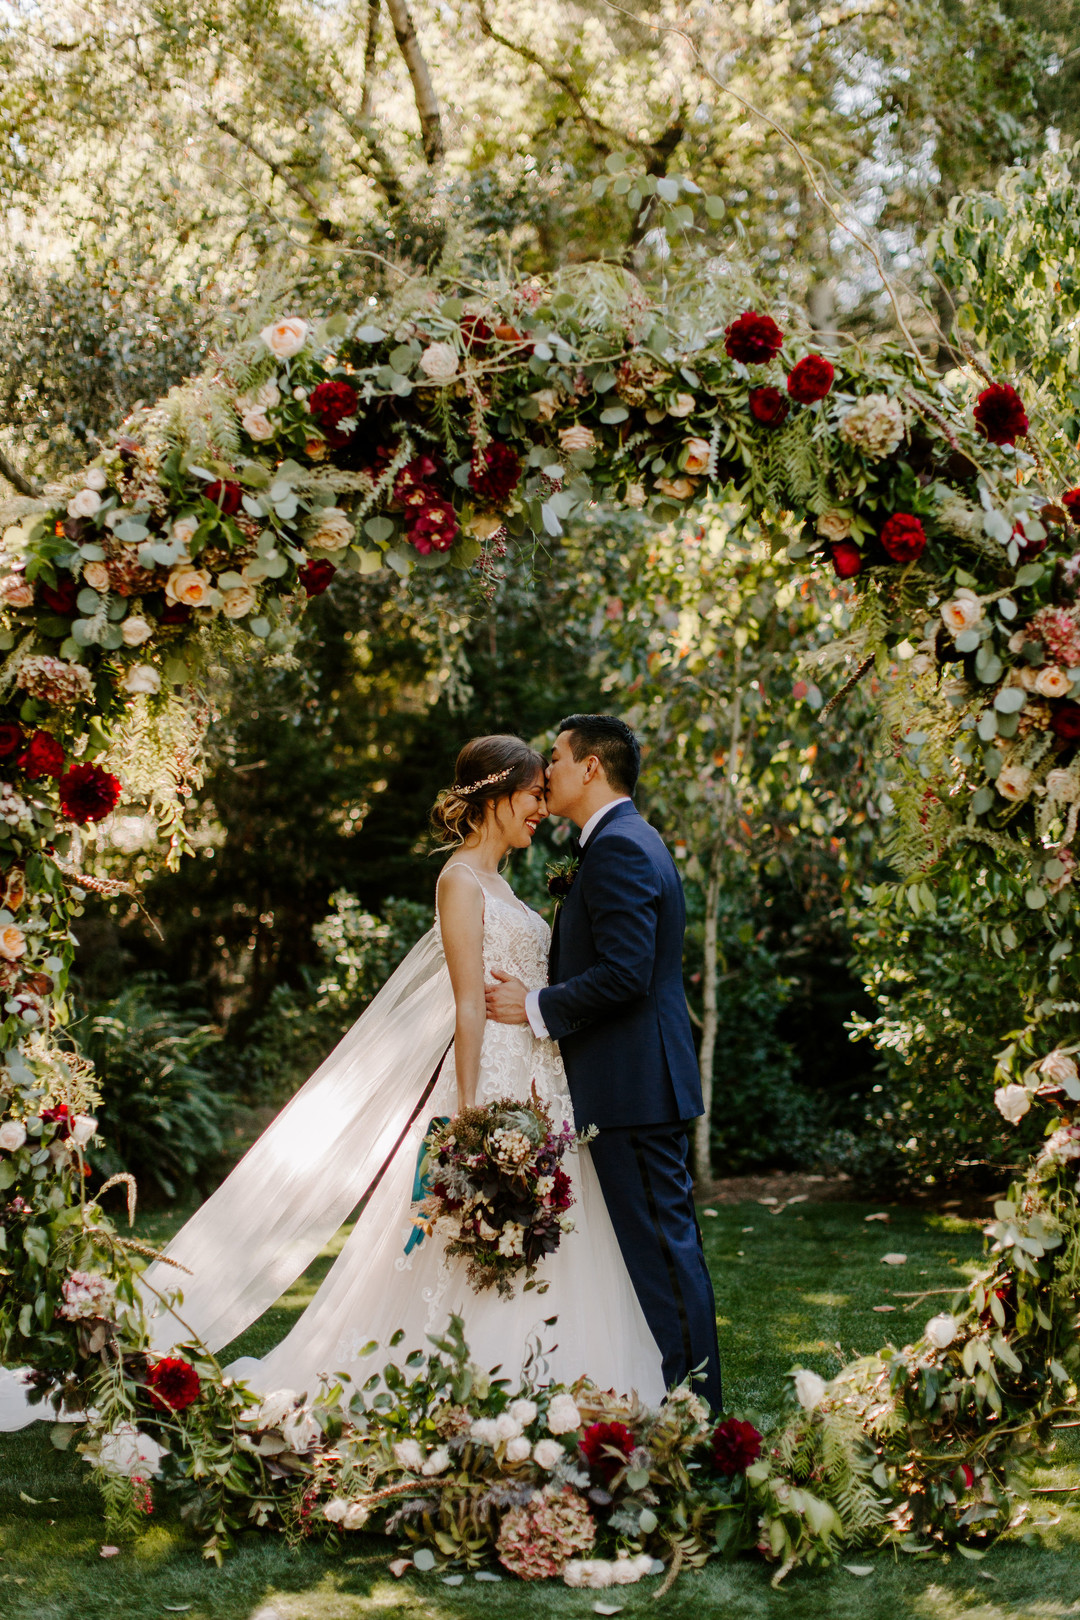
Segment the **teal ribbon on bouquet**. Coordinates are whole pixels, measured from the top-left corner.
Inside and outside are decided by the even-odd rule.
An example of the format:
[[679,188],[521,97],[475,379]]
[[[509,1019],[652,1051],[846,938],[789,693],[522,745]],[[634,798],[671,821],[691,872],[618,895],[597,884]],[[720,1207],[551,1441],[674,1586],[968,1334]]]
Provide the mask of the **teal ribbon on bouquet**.
[[[433,1116],[429,1121],[418,1149],[411,1198],[413,1204],[419,1203],[431,1189],[431,1177],[429,1165],[428,1140],[433,1131],[449,1122],[449,1116]],[[423,1241],[424,1233],[420,1226],[415,1225],[403,1252],[407,1255]]]

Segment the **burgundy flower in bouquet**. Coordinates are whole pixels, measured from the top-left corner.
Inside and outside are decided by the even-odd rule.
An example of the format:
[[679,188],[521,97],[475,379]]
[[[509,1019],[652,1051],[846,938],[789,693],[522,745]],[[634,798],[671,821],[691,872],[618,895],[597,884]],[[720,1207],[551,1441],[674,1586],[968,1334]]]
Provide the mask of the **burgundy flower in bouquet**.
[[80,824],[85,824],[102,820],[113,810],[122,793],[122,784],[116,776],[93,764],[76,764],[59,780],[59,797],[62,810],[68,818]]
[[744,1473],[759,1457],[762,1447],[762,1435],[751,1423],[733,1418],[726,1418],[714,1431],[711,1443],[713,1465],[718,1473],[728,1478]]
[[394,484],[394,500],[405,506],[424,505],[430,494],[430,480],[435,476],[437,469],[435,461],[429,456],[423,454],[410,460],[397,474]]
[[219,507],[224,514],[230,516],[238,512],[242,503],[243,493],[242,487],[237,481],[217,479],[207,483],[203,493],[208,500]]
[[39,593],[41,599],[54,613],[65,616],[73,615],[76,610],[76,601],[79,588],[76,580],[69,576],[61,578],[56,586],[52,587],[43,582],[39,582]]
[[1015,388],[1006,384],[992,384],[980,393],[973,414],[978,427],[991,443],[1013,445],[1016,439],[1027,435],[1029,422],[1021,397]]
[[153,1405],[161,1411],[176,1413],[193,1404],[198,1398],[201,1386],[197,1372],[190,1364],[178,1358],[166,1357],[155,1363],[147,1370],[146,1385]]
[[485,349],[492,341],[495,335],[489,323],[481,316],[473,314],[466,314],[461,318],[460,327],[464,348],[468,352]]
[[625,1424],[616,1421],[608,1422],[591,1423],[585,1430],[580,1443],[580,1448],[591,1470],[609,1484],[620,1470],[625,1467],[636,1444],[633,1434]]
[[755,387],[749,391],[748,399],[751,412],[757,421],[767,426],[778,427],[783,423],[790,411],[790,401],[786,399],[779,389],[770,385]]
[[342,421],[355,417],[359,408],[358,397],[354,388],[348,383],[339,379],[327,379],[318,385],[309,396],[308,405],[311,414],[331,445],[336,448],[344,447],[354,430],[342,431],[340,425]]
[[14,723],[2,723],[0,727],[0,762],[9,759],[21,748],[23,740],[22,728]]
[[835,574],[842,579],[852,578],[861,571],[863,564],[863,556],[857,545],[852,542],[844,540],[833,544],[829,550]]
[[501,442],[493,442],[475,456],[469,474],[469,484],[473,491],[496,506],[503,506],[519,483],[521,475],[521,459],[511,446]]
[[337,571],[335,565],[324,559],[309,561],[298,568],[298,581],[309,598],[322,594],[327,590]]
[[188,604],[177,602],[167,602],[158,617],[160,625],[171,626],[187,622],[192,617],[192,609]]
[[747,365],[767,363],[778,354],[783,342],[783,333],[772,318],[751,310],[743,313],[727,326],[725,333],[725,349],[731,358]]
[[915,560],[922,555],[927,543],[926,535],[921,521],[912,514],[896,513],[887,520],[881,532],[880,538],[883,549],[892,560],[899,563],[907,563]]
[[1055,708],[1050,723],[1050,729],[1061,742],[1071,743],[1080,740],[1080,704],[1069,701],[1060,703]]
[[423,555],[436,551],[442,552],[451,549],[458,532],[457,515],[451,502],[428,490],[425,494],[424,505],[411,508],[407,520],[407,537],[416,550]]
[[1048,542],[1046,536],[1029,538],[1021,525],[1017,524],[1013,529],[1012,538],[1017,542],[1018,552],[1018,560],[1022,561],[1032,559],[1046,549]]
[[37,730],[32,737],[28,745],[17,762],[31,780],[36,780],[46,775],[56,777],[63,775],[65,758],[63,746],[46,730]]
[[65,1104],[58,1104],[53,1107],[42,1110],[40,1114],[40,1118],[43,1124],[51,1123],[56,1126],[55,1140],[63,1141],[68,1139],[71,1131],[69,1107]]
[[787,378],[787,392],[796,403],[811,404],[823,399],[830,392],[835,374],[834,368],[829,360],[818,354],[809,354],[798,361]]
[[1061,504],[1065,509],[1073,523],[1080,525],[1080,486],[1066,492],[1061,496]]

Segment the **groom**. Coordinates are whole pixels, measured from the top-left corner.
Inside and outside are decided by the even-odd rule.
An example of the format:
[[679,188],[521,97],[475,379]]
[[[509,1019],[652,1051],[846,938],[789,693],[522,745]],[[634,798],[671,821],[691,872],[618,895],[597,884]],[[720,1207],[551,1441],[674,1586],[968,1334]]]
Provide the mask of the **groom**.
[[559,1042],[579,1130],[597,1126],[590,1150],[622,1252],[646,1319],[660,1349],[669,1388],[700,1367],[695,1386],[717,1412],[722,1404],[714,1299],[694,1209],[686,1124],[704,1110],[682,979],[684,900],[677,868],[658,833],[638,813],[631,800],[639,772],[640,746],[631,729],[615,717],[574,714],[561,722],[547,773],[547,807],[552,814],[568,817],[581,831],[571,850],[580,860],[568,895],[557,914],[551,945],[548,987],[527,993],[522,982],[497,970],[487,997],[488,1018],[508,1024],[529,1023],[535,1035]]

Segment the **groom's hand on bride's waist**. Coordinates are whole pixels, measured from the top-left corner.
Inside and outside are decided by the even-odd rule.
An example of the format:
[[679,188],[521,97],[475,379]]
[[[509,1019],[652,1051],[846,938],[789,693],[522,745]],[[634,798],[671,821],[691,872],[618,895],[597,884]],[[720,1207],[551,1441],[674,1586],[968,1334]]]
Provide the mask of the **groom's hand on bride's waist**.
[[520,980],[500,970],[492,969],[492,975],[496,982],[485,987],[487,1019],[506,1024],[527,1024],[526,987]]

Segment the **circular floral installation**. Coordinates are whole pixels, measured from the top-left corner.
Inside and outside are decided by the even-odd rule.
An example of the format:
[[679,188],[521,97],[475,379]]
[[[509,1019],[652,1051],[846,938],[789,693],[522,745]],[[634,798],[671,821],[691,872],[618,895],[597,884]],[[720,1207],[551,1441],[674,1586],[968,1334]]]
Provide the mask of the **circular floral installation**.
[[[152,1507],[154,1478],[185,1493],[216,1557],[240,1525],[285,1523],[308,1532],[382,1531],[408,1545],[418,1568],[494,1555],[518,1573],[599,1586],[751,1546],[786,1569],[869,1537],[983,1543],[1018,1517],[1011,1465],[1076,1398],[1080,1082],[1056,975],[1072,947],[1072,843],[1080,816],[1080,559],[1072,556],[1080,490],[1047,488],[1021,395],[1005,381],[954,390],[897,347],[829,351],[751,309],[695,344],[622,273],[597,266],[463,300],[454,288],[413,281],[390,309],[317,321],[298,311],[270,320],[209,371],[133,417],[83,472],[7,509],[0,581],[0,816],[3,1109],[0,1138],[3,1257],[0,1339],[6,1364],[33,1367],[39,1392],[98,1415],[79,1435],[120,1529]],[[1003,1056],[996,1102],[1014,1123],[1038,1101],[1051,1110],[1049,1139],[1025,1177],[997,1207],[990,1269],[911,1345],[883,1350],[826,1383],[805,1370],[794,1377],[791,1422],[766,1439],[737,1415],[710,1418],[691,1396],[651,1414],[588,1389],[506,1388],[471,1367],[457,1326],[386,1401],[332,1391],[305,1405],[288,1393],[260,1404],[194,1342],[165,1360],[149,1355],[134,1273],[139,1253],[85,1189],[96,1128],[93,1071],[59,1037],[76,920],[92,880],[78,870],[84,839],[128,796],[147,797],[137,764],[156,736],[172,747],[172,788],[157,807],[182,849],[182,798],[197,771],[200,661],[222,641],[281,649],[297,612],[345,570],[472,568],[488,591],[507,546],[555,540],[588,505],[603,500],[670,520],[712,491],[727,491],[801,570],[819,565],[856,584],[851,635],[836,657],[900,668],[907,709],[894,731],[919,845],[907,888],[912,907],[933,906],[925,871],[972,841],[1024,867],[1031,941],[1047,947],[1047,1000]]]

